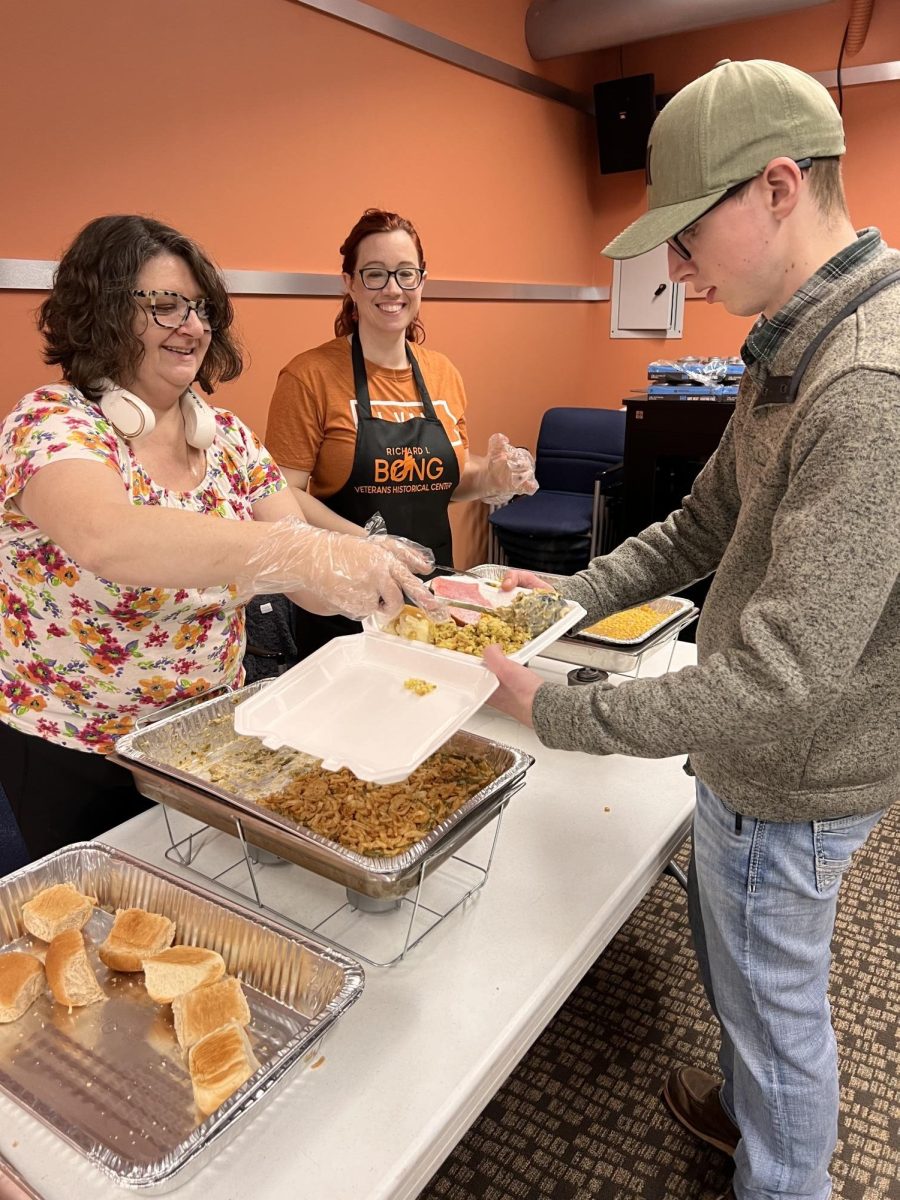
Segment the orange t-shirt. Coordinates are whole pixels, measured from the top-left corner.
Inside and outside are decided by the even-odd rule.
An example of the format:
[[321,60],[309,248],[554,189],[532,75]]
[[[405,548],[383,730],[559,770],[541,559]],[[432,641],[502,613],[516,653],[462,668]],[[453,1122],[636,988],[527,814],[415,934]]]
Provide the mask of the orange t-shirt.
[[[348,480],[352,468],[357,432],[357,416],[350,343],[344,336],[298,355],[281,370],[270,407],[265,442],[267,449],[281,467],[310,472],[309,493],[324,500],[341,489]],[[466,462],[468,442],[465,417],[466,399],[462,378],[447,357],[417,345],[411,349],[418,361],[432,403],[454,449],[462,472]],[[372,417],[397,423],[424,415],[410,366],[400,370],[383,368],[366,360]]]

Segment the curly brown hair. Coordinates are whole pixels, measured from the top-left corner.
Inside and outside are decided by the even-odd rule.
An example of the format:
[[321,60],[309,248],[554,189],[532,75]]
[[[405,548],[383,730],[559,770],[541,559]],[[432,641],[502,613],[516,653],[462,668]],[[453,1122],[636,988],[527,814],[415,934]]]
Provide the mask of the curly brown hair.
[[[356,269],[359,246],[363,239],[371,234],[392,232],[398,230],[405,232],[410,236],[416,248],[421,269],[426,266],[420,238],[411,221],[395,213],[374,208],[365,210],[338,250],[342,256],[342,273],[352,275]],[[334,324],[335,336],[342,337],[355,332],[358,323],[355,304],[350,294],[345,294],[342,305]],[[425,329],[418,316],[406,329],[406,339],[421,344],[425,339]]]
[[131,294],[143,265],[160,254],[180,256],[191,270],[214,315],[215,328],[196,381],[210,395],[217,384],[239,377],[243,367],[242,352],[230,329],[235,316],[223,276],[201,248],[187,236],[152,218],[139,215],[109,215],[93,219],[78,233],[59,263],[51,293],[38,310],[38,327],[44,339],[44,361],[62,367],[63,377],[90,399],[99,399],[102,379],[120,380],[132,377],[143,356],[143,345],[134,331],[135,301]]

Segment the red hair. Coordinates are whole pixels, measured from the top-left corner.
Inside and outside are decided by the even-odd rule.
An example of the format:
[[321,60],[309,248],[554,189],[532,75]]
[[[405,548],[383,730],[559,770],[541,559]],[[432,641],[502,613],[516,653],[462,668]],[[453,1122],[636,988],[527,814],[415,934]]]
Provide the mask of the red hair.
[[[403,231],[409,235],[416,248],[420,268],[425,269],[424,253],[418,233],[411,222],[396,213],[370,208],[365,211],[346,237],[339,251],[342,256],[342,272],[351,277],[356,270],[359,245],[367,237],[373,234]],[[345,294],[340,311],[335,320],[334,327],[336,336],[346,336],[356,331],[358,323],[355,304],[350,294]],[[420,343],[426,339],[424,327],[418,317],[407,327],[405,336],[408,340]]]

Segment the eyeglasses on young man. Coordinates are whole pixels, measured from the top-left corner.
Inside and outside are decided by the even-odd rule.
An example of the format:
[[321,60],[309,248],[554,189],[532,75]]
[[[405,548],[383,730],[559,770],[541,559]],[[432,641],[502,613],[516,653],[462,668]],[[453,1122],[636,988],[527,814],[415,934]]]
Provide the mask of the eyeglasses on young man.
[[[692,256],[691,252],[683,243],[682,238],[687,233],[704,218],[716,208],[737,194],[758,176],[754,176],[732,186],[707,209],[686,226],[667,240],[667,244],[685,261],[690,260]],[[811,157],[798,160],[794,160],[801,172],[809,169],[812,163]]]

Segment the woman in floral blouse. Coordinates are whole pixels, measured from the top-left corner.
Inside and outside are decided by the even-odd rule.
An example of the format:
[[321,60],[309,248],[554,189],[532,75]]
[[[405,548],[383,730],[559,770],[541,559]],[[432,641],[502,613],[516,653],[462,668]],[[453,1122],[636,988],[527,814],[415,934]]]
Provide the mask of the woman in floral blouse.
[[245,599],[257,592],[284,591],[310,611],[357,616],[400,609],[403,591],[422,596],[422,584],[405,568],[428,569],[413,554],[307,525],[273,461],[248,427],[229,411],[208,407],[191,388],[195,381],[206,392],[241,373],[242,359],[231,330],[233,310],[220,274],[194,241],[156,221],[136,216],[109,216],[88,223],[65,254],[39,318],[47,363],[61,367],[63,380],[26,395],[0,426],[0,779],[33,856],[97,834],[145,807],[128,772],[104,760],[116,740],[150,711],[225,683],[240,683]]

